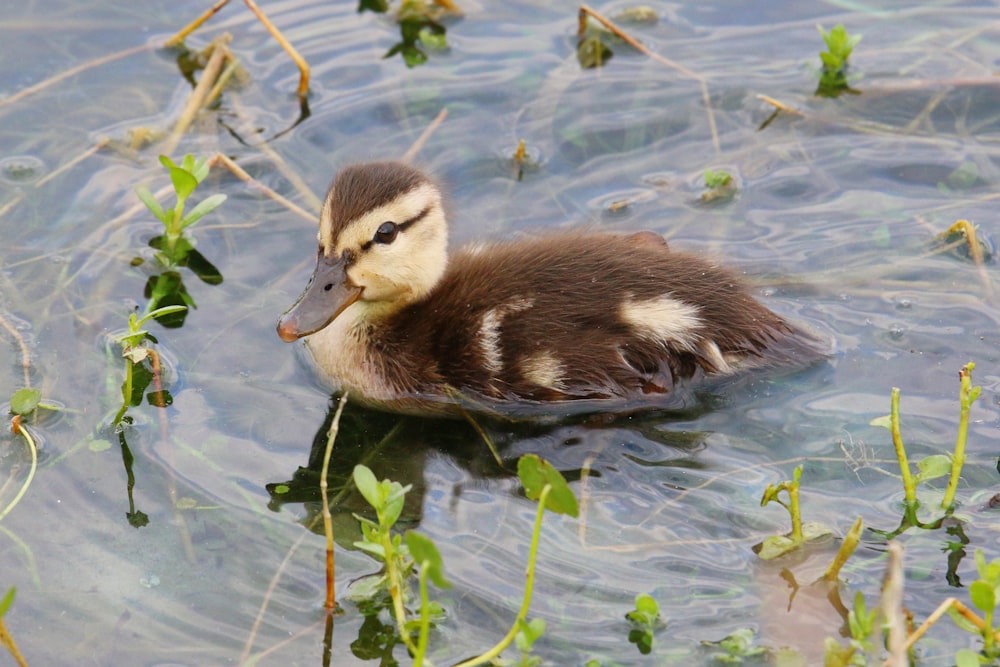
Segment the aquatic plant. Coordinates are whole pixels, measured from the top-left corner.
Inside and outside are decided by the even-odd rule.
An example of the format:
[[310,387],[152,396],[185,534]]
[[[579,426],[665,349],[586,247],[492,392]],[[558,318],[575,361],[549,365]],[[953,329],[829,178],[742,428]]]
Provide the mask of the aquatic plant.
[[982,664],[995,664],[1000,657],[1000,642],[997,635],[1000,630],[997,623],[997,608],[1000,603],[1000,558],[987,563],[983,550],[977,549],[975,553],[975,560],[979,578],[969,585],[969,597],[973,605],[983,613],[982,622],[977,624],[961,613],[953,606],[949,608],[949,613],[956,625],[969,632],[980,636],[983,642],[981,651],[978,655],[970,649],[960,649],[956,655],[956,667],[971,667]]
[[626,617],[633,627],[628,636],[629,642],[635,644],[641,654],[645,655],[651,652],[654,640],[654,632],[663,625],[660,618],[659,606],[654,598],[648,594],[642,593],[636,596],[634,609],[626,613]]
[[31,463],[28,475],[15,496],[7,505],[0,510],[0,520],[7,516],[20,501],[26,493],[32,482],[37,469],[38,459],[37,447],[33,437],[23,422],[23,418],[34,413],[40,407],[55,409],[55,406],[49,406],[41,403],[41,391],[31,388],[23,388],[16,391],[10,401],[10,411],[13,415],[11,422],[11,432],[15,435],[21,435],[24,439],[31,456]]
[[[448,48],[446,27],[440,22],[447,14],[458,15],[462,12],[451,0],[401,0],[395,18],[400,30],[400,41],[394,45],[383,55],[385,59],[399,54],[410,68],[426,63],[428,59],[428,51],[442,51]],[[358,11],[371,11],[377,13],[388,13],[390,9],[390,0],[359,0]]]
[[748,660],[756,664],[771,653],[768,648],[755,645],[755,631],[750,628],[740,628],[717,642],[702,641],[702,645],[710,649],[709,658],[716,663],[728,665],[739,665]]
[[[373,600],[381,591],[389,595],[396,624],[397,635],[414,657],[414,667],[422,665],[426,651],[430,625],[443,616],[443,608],[428,599],[427,579],[442,589],[450,586],[443,574],[443,566],[439,552],[431,539],[409,530],[404,535],[394,534],[392,529],[402,512],[406,493],[412,488],[390,480],[377,480],[372,471],[362,464],[354,467],[353,480],[358,490],[376,513],[376,521],[355,515],[361,525],[363,539],[354,543],[357,547],[384,564],[384,573],[367,586],[367,596]],[[544,621],[527,619],[533,590],[535,566],[544,510],[577,517],[579,509],[576,498],[563,477],[555,468],[535,455],[525,455],[518,460],[518,476],[528,498],[538,502],[525,576],[525,588],[520,609],[508,633],[494,646],[479,656],[460,663],[457,667],[471,667],[495,661],[506,647],[515,642],[522,653],[520,662],[510,663],[528,667],[537,663],[530,653],[532,645],[545,630]],[[408,618],[406,608],[410,593],[406,582],[417,568],[421,600],[419,616],[414,619]]]
[[940,504],[947,517],[954,509],[957,487],[965,461],[965,451],[967,439],[970,409],[981,393],[981,387],[972,385],[972,372],[976,366],[972,361],[959,370],[960,386],[960,411],[954,452],[950,454],[937,454],[926,457],[917,462],[918,474],[913,474],[901,433],[900,418],[900,389],[894,387],[891,392],[890,415],[872,420],[871,424],[888,428],[891,433],[892,441],[899,465],[904,492],[904,515],[898,528],[885,535],[891,539],[913,526],[924,528],[937,528],[941,526],[944,516],[930,522],[922,522],[917,515],[920,503],[917,497],[917,485],[948,475],[949,480]]
[[[247,6],[259,21],[295,63],[301,75],[296,93],[300,103],[301,112],[300,121],[308,116],[307,94],[309,88],[310,70],[309,65],[280,31],[260,9],[253,0],[243,0]],[[173,48],[182,44],[186,38],[225,6],[231,0],[219,0],[210,8],[175,34],[164,44],[164,48]]]
[[[764,560],[769,560],[798,549],[807,542],[831,534],[831,530],[824,525],[814,522],[802,523],[799,497],[802,466],[795,467],[792,479],[783,481],[777,484],[769,484],[763,493],[760,505],[764,507],[772,502],[779,504],[789,512],[792,528],[791,532],[785,535],[770,536],[754,547],[754,551]],[[789,497],[787,502],[780,498],[781,491]]]
[[861,39],[861,35],[849,35],[842,24],[838,24],[828,32],[820,25],[816,26],[824,41],[827,49],[818,53],[823,64],[820,73],[820,80],[815,94],[826,97],[835,97],[844,92],[855,92],[850,89],[847,76],[848,60],[854,48]]
[[735,181],[730,173],[724,170],[720,170],[706,169],[703,174],[706,190],[700,196],[701,201],[705,203],[709,203],[721,200],[724,201],[732,199],[735,195],[737,190]]

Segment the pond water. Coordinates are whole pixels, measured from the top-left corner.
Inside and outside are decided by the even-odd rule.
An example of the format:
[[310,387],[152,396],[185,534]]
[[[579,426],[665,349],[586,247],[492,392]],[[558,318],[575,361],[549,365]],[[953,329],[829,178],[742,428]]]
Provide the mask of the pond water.
[[[952,451],[958,420],[958,369],[971,360],[983,395],[973,408],[957,517],[940,529],[904,532],[906,606],[920,623],[949,595],[967,601],[975,548],[1000,558],[997,509],[998,319],[994,261],[936,247],[933,238],[960,218],[974,222],[989,245],[997,234],[1000,13],[988,2],[650,3],[659,21],[626,28],[666,63],[617,44],[605,68],[582,70],[576,58],[577,5],[564,2],[460,2],[465,17],[446,21],[449,47],[415,69],[384,55],[400,38],[394,21],[342,0],[288,0],[261,4],[313,68],[308,117],[298,124],[297,69],[242,3],[234,2],[187,40],[198,49],[226,30],[247,74],[170,149],[165,138],[134,150],[123,145],[139,127],[168,136],[191,90],[162,42],[210,4],[192,0],[112,1],[35,0],[8,11],[0,31],[0,240],[0,347],[0,403],[24,384],[22,337],[32,386],[66,409],[27,422],[39,445],[38,469],[25,495],[0,524],[0,594],[18,588],[4,621],[30,665],[410,664],[404,648],[386,646],[388,615],[367,616],[347,595],[350,585],[379,567],[352,546],[363,504],[350,492],[333,507],[338,545],[336,584],[345,611],[324,631],[324,538],[308,529],[319,511],[315,442],[322,443],[333,403],[300,351],[279,341],[273,325],[306,283],[314,254],[315,224],[217,167],[196,195],[225,192],[229,201],[193,228],[198,250],[225,278],[220,285],[186,281],[196,306],[180,329],[150,324],[165,362],[171,407],[133,406],[125,433],[131,465],[112,426],[126,366],[112,340],[143,296],[148,274],[132,258],[148,257],[159,223],[136,207],[135,186],[167,187],[158,154],[228,155],[259,181],[312,212],[337,168],[352,161],[400,157],[446,108],[417,159],[450,186],[455,244],[542,228],[653,229],[677,247],[710,254],[747,273],[768,306],[835,341],[830,359],[802,372],[748,377],[708,388],[691,409],[549,423],[485,424],[505,463],[499,466],[470,425],[346,409],[334,455],[334,487],[362,460],[382,476],[413,485],[401,522],[435,539],[453,588],[432,593],[448,613],[432,634],[430,659],[444,666],[486,650],[505,633],[520,606],[535,507],[512,474],[519,455],[537,452],[566,474],[584,505],[579,520],[549,514],[543,529],[531,616],[548,623],[534,653],[553,665],[715,664],[709,643],[748,627],[760,647],[795,647],[805,664],[819,664],[824,637],[839,636],[843,618],[808,586],[828,565],[855,517],[884,532],[899,525],[903,494],[888,431],[869,423],[889,412],[890,388],[902,387],[903,434],[912,460]],[[766,485],[788,479],[801,464],[803,516],[831,527],[835,537],[777,562],[760,561],[751,547],[790,528],[784,509],[758,506]],[[815,98],[819,23],[864,35],[851,60],[858,95]],[[858,590],[875,606],[886,562],[886,538],[868,530],[841,575],[841,598],[849,605]],[[14,500],[31,467],[23,439],[4,430],[0,440],[0,511]],[[648,656],[629,643],[626,616],[639,592],[658,600],[664,623]],[[956,649],[979,645],[945,618],[917,645],[921,665],[953,665]],[[738,185],[733,199],[702,202],[704,170],[726,169]],[[923,518],[934,519],[944,481],[920,487]],[[510,157],[521,139],[539,163],[517,179]],[[594,8],[612,17],[630,5],[615,1]],[[774,110],[762,94],[793,108],[766,123]]]

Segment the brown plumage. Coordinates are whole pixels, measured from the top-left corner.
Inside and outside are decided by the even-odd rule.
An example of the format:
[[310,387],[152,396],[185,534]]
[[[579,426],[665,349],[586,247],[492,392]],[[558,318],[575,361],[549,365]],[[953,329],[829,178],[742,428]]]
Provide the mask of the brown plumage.
[[471,247],[447,257],[447,229],[438,188],[419,171],[399,163],[372,163],[345,168],[331,186],[321,218],[319,260],[309,288],[278,324],[284,341],[305,336],[317,364],[333,381],[367,404],[405,412],[451,413],[458,397],[498,406],[581,399],[654,402],[653,397],[671,393],[679,381],[774,363],[799,363],[818,356],[816,341],[756,301],[737,274],[694,255],[671,250],[660,236],[648,231],[627,235],[573,232]]

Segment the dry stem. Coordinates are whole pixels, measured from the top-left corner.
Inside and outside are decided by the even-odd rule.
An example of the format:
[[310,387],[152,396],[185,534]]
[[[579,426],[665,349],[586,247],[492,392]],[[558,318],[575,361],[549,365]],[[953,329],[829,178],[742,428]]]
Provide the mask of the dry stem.
[[[310,69],[308,64],[291,44],[260,9],[253,0],[244,0],[244,2],[271,35],[294,61],[300,72],[300,80],[296,95],[303,102],[309,89]],[[177,45],[225,6],[230,0],[220,0],[215,5],[176,34],[165,43],[165,47],[172,47]]]

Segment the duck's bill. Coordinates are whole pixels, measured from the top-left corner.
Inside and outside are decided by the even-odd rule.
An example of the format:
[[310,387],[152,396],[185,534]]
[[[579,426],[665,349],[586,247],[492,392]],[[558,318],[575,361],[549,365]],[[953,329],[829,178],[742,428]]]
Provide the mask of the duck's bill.
[[279,337],[287,343],[319,331],[326,326],[360,297],[362,289],[351,284],[345,270],[347,266],[342,258],[328,258],[320,256],[315,270],[305,290],[293,306],[279,319],[277,330]]

